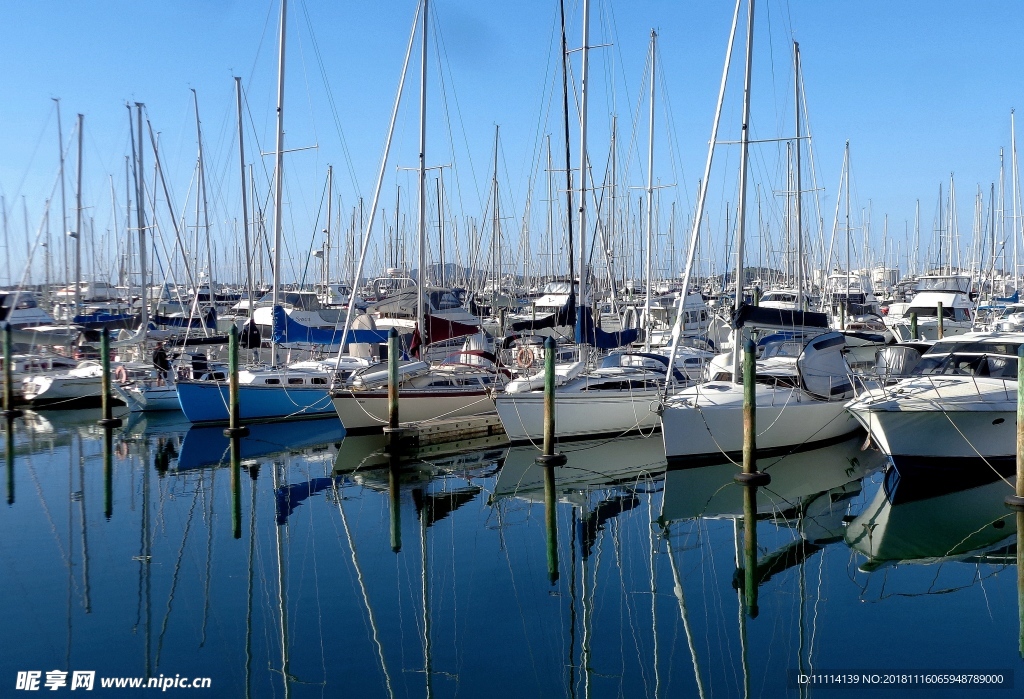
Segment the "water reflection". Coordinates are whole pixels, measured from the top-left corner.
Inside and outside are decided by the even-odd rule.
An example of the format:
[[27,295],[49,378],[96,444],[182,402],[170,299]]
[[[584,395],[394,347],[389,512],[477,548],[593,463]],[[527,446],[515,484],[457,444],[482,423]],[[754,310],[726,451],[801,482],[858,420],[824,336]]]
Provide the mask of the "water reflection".
[[[897,482],[878,452],[863,448],[863,438],[757,463],[773,480],[756,494],[756,513],[744,518],[744,495],[733,464],[667,471],[659,437],[561,444],[569,461],[556,469],[536,465],[536,448],[488,446],[451,454],[440,448],[398,458],[386,452],[383,436],[346,437],[335,419],[256,427],[235,448],[219,429],[190,428],[164,416],[138,418],[111,433],[96,427],[94,410],[19,418],[5,443],[10,493],[19,496],[3,512],[3,530],[19,534],[0,539],[0,584],[5,588],[2,678],[24,669],[94,670],[105,676],[211,676],[218,695],[515,696],[783,696],[809,693],[789,684],[789,671],[876,666],[897,656],[900,666],[934,666],[942,651],[919,641],[956,626],[974,650],[957,650],[958,663],[1005,667],[1021,643],[1016,621],[994,615],[948,615],[949,605],[1014,604],[1017,590],[1011,576],[997,576],[1015,556],[1015,519],[1002,509],[1005,481]],[[914,573],[928,564],[960,566],[949,580]],[[883,659],[874,644],[849,641],[891,636],[899,644]],[[745,561],[743,524],[755,527],[757,546]],[[909,607],[903,594],[931,593],[927,608]]]

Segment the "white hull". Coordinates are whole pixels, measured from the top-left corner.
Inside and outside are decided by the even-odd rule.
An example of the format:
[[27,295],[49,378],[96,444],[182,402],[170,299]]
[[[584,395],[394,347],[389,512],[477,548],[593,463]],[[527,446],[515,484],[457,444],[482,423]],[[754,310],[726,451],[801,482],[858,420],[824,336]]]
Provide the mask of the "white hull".
[[127,404],[131,412],[146,412],[180,410],[181,408],[176,386],[172,384],[161,386],[133,386],[125,387],[115,386],[115,390]]
[[[711,462],[737,458],[742,453],[743,433],[743,386],[738,384],[713,382],[688,389],[669,399],[662,415],[662,427],[667,459],[691,459]],[[776,388],[759,384],[756,388],[756,443],[759,455],[795,448],[807,448],[814,444],[836,439],[859,430],[858,422],[846,411],[844,402],[817,400],[798,388]]]
[[23,384],[23,397],[35,405],[52,404],[89,399],[100,400],[102,392],[102,368],[98,365],[77,368],[67,373],[34,376],[26,379]]
[[[401,422],[417,422],[435,419],[461,417],[493,412],[495,405],[493,396],[488,391],[400,391],[399,411]],[[348,391],[336,393],[333,398],[333,405],[347,432],[379,430],[386,426],[388,419],[388,399],[386,391]]]
[[[660,390],[604,391],[556,392],[555,422],[556,438],[576,438],[601,435],[619,435],[639,430],[652,431],[661,426],[661,420],[656,410],[660,403]],[[543,436],[544,412],[544,393],[539,392],[505,393],[498,396],[495,403],[499,417],[510,440],[514,443],[541,440]]]
[[1016,453],[1016,381],[978,377],[935,376],[909,379],[899,383],[899,394],[890,389],[871,390],[848,405],[850,411],[868,431],[879,448],[889,456],[922,459],[1011,459]]

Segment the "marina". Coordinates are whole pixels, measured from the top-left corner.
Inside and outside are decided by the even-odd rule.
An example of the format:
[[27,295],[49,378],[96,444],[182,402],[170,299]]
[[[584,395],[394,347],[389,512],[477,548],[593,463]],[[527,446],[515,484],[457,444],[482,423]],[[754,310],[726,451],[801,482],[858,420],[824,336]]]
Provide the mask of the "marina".
[[[458,0],[405,0],[369,8],[299,0],[261,0],[257,6],[197,6],[190,21],[138,3],[130,55],[103,21],[108,8],[68,8],[54,17],[57,36],[79,24],[98,39],[86,49],[40,37],[38,7],[10,7],[18,50],[9,98],[0,107],[0,329],[4,487],[0,549],[0,692],[83,690],[106,696],[203,689],[215,696],[764,697],[1017,695],[1024,677],[1024,555],[1016,539],[1024,520],[1024,224],[1014,106],[1020,12],[1001,0],[968,13],[951,4],[923,18],[900,5],[868,9],[781,0],[627,6],[616,0],[541,0],[489,7]],[[62,68],[38,52],[53,43]]]

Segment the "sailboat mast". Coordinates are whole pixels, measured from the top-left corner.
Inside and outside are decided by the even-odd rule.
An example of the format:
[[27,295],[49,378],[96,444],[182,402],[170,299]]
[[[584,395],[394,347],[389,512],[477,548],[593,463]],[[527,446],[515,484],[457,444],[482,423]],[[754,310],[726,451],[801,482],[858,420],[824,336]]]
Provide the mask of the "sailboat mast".
[[78,113],[77,174],[76,197],[76,227],[74,232],[75,246],[75,262],[73,283],[75,291],[74,296],[74,311],[71,315],[72,319],[78,314],[81,302],[81,252],[82,204],[82,164],[84,115]]
[[[584,328],[582,322],[585,316],[587,278],[586,259],[586,213],[587,167],[588,156],[587,143],[588,90],[589,70],[589,38],[590,0],[583,0],[582,56],[580,106],[580,167],[579,238],[579,302],[577,313],[577,340],[584,346],[587,339],[583,333]],[[585,359],[582,349],[580,360]]]
[[212,255],[208,209],[207,191],[203,145],[198,106],[198,98],[196,90],[192,89],[194,100],[198,147],[200,191],[202,196],[204,227],[206,235],[206,241],[208,272],[208,279],[210,302],[211,306],[215,308],[216,304],[215,277],[214,278],[215,263]]
[[[747,35],[741,135],[740,167],[738,197],[735,307],[738,312],[743,302],[744,268],[745,206],[746,206],[749,136],[753,36],[755,0],[748,0]],[[733,381],[738,383],[742,380],[740,363],[741,358],[739,334],[734,338]]]
[[145,338],[148,328],[148,286],[146,277],[148,268],[145,229],[145,207],[143,155],[142,138],[142,114],[143,104],[136,102],[137,129],[139,136],[139,145],[137,155],[138,164],[137,169],[137,183],[136,205],[139,246],[140,282],[140,295],[141,305],[140,316],[141,338]]
[[652,326],[651,319],[652,269],[653,227],[653,213],[654,209],[653,186],[654,134],[655,112],[656,60],[656,47],[657,33],[652,28],[651,32],[650,55],[651,66],[650,79],[649,132],[648,154],[647,213],[647,232],[645,265],[646,287],[644,331],[644,351],[650,351]]
[[798,42],[793,42],[794,59],[794,91],[795,127],[794,152],[795,198],[794,202],[795,208],[796,262],[797,305],[800,310],[804,310],[804,287],[803,280],[804,260],[802,226],[802,192],[801,169],[800,69],[800,55]]
[[427,69],[428,10],[429,0],[423,0],[422,32],[421,37],[420,107],[420,138],[418,180],[418,235],[417,324],[424,345],[428,342],[425,313],[426,254],[426,177],[425,155],[426,137],[426,115],[427,95],[426,91]]
[[247,294],[249,298],[249,310],[250,316],[254,308],[254,292],[252,272],[252,261],[249,231],[249,219],[247,197],[247,187],[242,114],[242,96],[241,77],[235,77],[236,106],[238,134],[241,198],[241,206],[243,221],[243,232],[245,259],[245,269],[247,288]]
[[[279,289],[281,280],[282,206],[283,175],[284,105],[285,40],[286,36],[286,14],[287,0],[281,0],[278,70],[276,151],[275,156],[275,197],[273,267],[272,310],[276,310],[279,304]],[[271,361],[276,366],[277,360],[275,343],[272,333]]]
[[63,278],[66,285],[69,274],[68,272],[67,223],[65,169],[65,156],[64,152],[63,135],[60,108],[60,98],[53,98],[56,104],[56,108],[59,149],[59,161],[62,217],[61,222],[62,227],[61,229],[63,241],[62,252],[63,250]]
[[846,235],[847,240],[846,253],[846,299],[844,307],[841,311],[843,314],[843,327],[845,327],[845,322],[846,306],[848,306],[850,298],[852,270],[851,263],[851,239],[850,216],[850,172],[849,149],[849,141],[847,141],[845,147],[845,157],[846,175],[845,179],[846,191],[845,203]]

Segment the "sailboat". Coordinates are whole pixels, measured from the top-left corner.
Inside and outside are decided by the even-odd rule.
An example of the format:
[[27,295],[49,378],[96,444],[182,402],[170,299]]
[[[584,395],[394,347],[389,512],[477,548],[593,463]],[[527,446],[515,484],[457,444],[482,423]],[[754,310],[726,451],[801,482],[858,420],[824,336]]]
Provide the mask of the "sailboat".
[[[773,335],[774,357],[764,346],[756,388],[756,407],[759,426],[757,446],[759,454],[805,449],[843,438],[857,430],[857,425],[843,405],[854,393],[844,355],[846,336],[829,331],[825,314],[753,307],[744,304],[744,244],[749,140],[754,0],[750,0],[747,15],[746,62],[740,148],[740,169],[735,267],[736,281],[734,325],[731,354],[725,357],[732,369],[712,376],[713,380],[666,397],[661,417],[667,459],[707,463],[736,458],[742,451],[743,427],[743,389],[740,362],[745,342],[767,343],[766,335]],[[735,31],[735,22],[730,37],[706,164],[705,174],[710,172]],[[688,285],[708,181],[707,175],[702,182],[683,286]],[[799,99],[795,119],[800,122]],[[670,356],[675,356],[678,335]],[[799,283],[798,296],[803,292]]]
[[[351,358],[343,367],[340,362],[311,360],[283,366],[277,364],[277,344],[272,343],[273,366],[251,367],[238,372],[240,420],[268,419],[297,419],[319,417],[333,413],[329,390],[332,381],[346,378],[354,369],[369,365],[368,359]],[[276,166],[274,178],[275,193],[273,286],[270,303],[275,311],[281,304],[282,209],[284,137],[284,91],[286,0],[282,0],[280,22],[278,66]],[[178,381],[178,395],[182,410],[192,423],[227,422],[229,418],[228,384],[223,379],[215,378],[211,380],[183,379]]]

